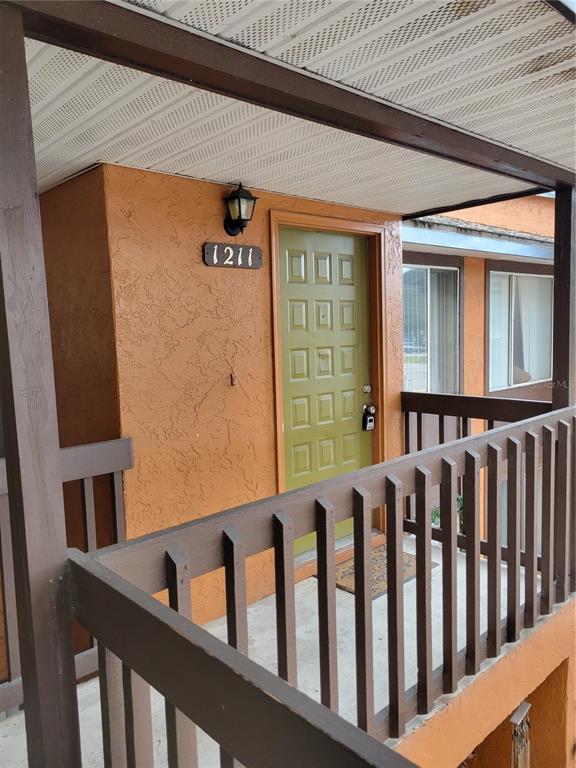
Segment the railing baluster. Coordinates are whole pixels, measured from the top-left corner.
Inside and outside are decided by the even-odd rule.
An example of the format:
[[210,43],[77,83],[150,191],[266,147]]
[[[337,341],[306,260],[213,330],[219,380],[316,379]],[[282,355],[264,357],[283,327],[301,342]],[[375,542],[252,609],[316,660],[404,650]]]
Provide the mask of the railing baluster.
[[82,504],[84,512],[86,551],[90,552],[97,549],[97,537],[93,477],[88,477],[81,480],[82,494]]
[[432,650],[431,583],[431,473],[425,468],[420,466],[415,469],[416,501],[416,586],[418,686],[417,691],[417,709],[419,714],[427,714],[432,706]]
[[458,525],[457,516],[457,484],[456,463],[449,459],[443,459],[441,471],[440,500],[441,527],[443,532],[442,553],[443,613],[443,693],[452,693],[456,690],[458,682],[457,665],[458,650],[457,645],[457,532]]
[[278,512],[273,517],[275,560],[276,612],[278,675],[293,685],[297,685],[296,623],[295,616],[294,543],[293,520],[283,512]]
[[464,524],[466,540],[466,673],[469,675],[478,673],[480,666],[480,503],[479,487],[480,463],[480,457],[475,451],[465,451],[464,499]]
[[127,768],[126,735],[125,722],[124,697],[122,675],[122,661],[102,645],[102,643],[98,643],[98,664],[102,726],[104,768]]
[[576,592],[576,415],[572,419],[571,464],[571,497],[569,522],[570,534],[570,592]]
[[321,702],[334,711],[338,712],[337,634],[336,617],[335,542],[335,515],[333,506],[327,499],[319,498],[316,502],[318,593],[320,669]]
[[[405,454],[408,455],[411,451],[411,436],[410,438],[411,415],[411,411],[406,411],[404,415],[404,434]],[[405,516],[408,520],[413,518],[413,506],[412,499],[409,495],[404,499],[405,509]]]
[[539,436],[533,432],[529,430],[526,435],[525,524],[525,615],[524,624],[526,628],[533,627],[538,619],[537,590],[537,558],[536,535],[536,505],[538,482]]
[[404,619],[403,570],[403,554],[402,489],[400,481],[390,475],[386,480],[386,484],[387,566],[388,588],[387,598],[388,606],[388,661],[389,695],[389,733],[391,737],[398,738],[404,733],[406,720],[405,703]]
[[[168,768],[196,768],[198,764],[195,726],[186,716],[166,700],[165,704]],[[169,601],[170,607],[187,618],[191,620],[191,595],[189,562],[180,546],[173,546],[166,551],[166,565]]]
[[488,621],[487,654],[490,658],[498,657],[501,650],[501,506],[500,501],[501,479],[501,447],[488,443],[487,470],[488,475],[487,514],[488,573],[487,575],[488,587],[487,603]]
[[411,450],[410,427],[411,418],[410,420],[411,413],[408,410],[404,414],[404,446],[405,454],[409,454]]
[[518,640],[520,632],[520,530],[521,489],[522,453],[520,441],[515,438],[509,438],[507,442],[507,475],[508,479],[507,486],[507,642],[514,642]]
[[[239,531],[233,527],[228,527],[223,530],[223,549],[225,570],[227,625],[227,636],[228,644],[247,655],[248,651],[248,632],[246,582],[244,541]],[[220,747],[220,762],[221,768],[241,768],[240,763]]]
[[569,586],[568,582],[569,570],[569,497],[570,425],[561,419],[558,423],[557,457],[556,466],[555,499],[555,528],[554,533],[555,547],[554,562],[555,560],[554,574],[556,582],[556,603],[564,602],[568,599]]
[[542,593],[541,612],[545,616],[551,612],[554,604],[554,490],[555,464],[555,430],[548,425],[544,425],[542,429],[542,447],[543,457],[542,480],[541,569],[541,589]]
[[148,683],[126,665],[122,663],[122,677],[125,721],[127,768],[154,768],[151,706],[150,689]]
[[[97,541],[97,536],[96,517],[94,493],[94,482],[92,476],[81,479],[81,495],[83,512],[85,529],[85,545],[87,553],[94,551],[98,548]],[[92,646],[96,640],[91,638]]]
[[372,549],[371,545],[372,525],[372,514],[371,495],[363,488],[356,486],[353,490],[354,543],[355,609],[356,675],[357,707],[357,725],[367,732],[373,731],[374,719],[374,686],[373,641],[372,588]]
[[423,446],[423,416],[422,412],[417,412],[417,451],[422,450]]
[[236,528],[228,527],[223,532],[223,539],[226,587],[227,625],[228,644],[245,654],[248,654],[248,634],[246,582],[244,544],[242,536]]
[[125,516],[123,488],[123,476],[121,471],[115,471],[112,476],[113,488],[114,512],[114,524],[116,539],[117,542],[122,542],[126,539]]
[[438,414],[438,424],[439,444],[444,444],[445,440],[445,416],[442,414]]

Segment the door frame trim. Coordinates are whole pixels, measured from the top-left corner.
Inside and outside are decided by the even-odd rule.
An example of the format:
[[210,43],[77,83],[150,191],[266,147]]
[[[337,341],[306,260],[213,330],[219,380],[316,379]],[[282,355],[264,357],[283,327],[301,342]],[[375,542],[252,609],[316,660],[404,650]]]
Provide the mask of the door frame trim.
[[388,401],[386,382],[386,353],[385,272],[384,268],[385,234],[387,221],[381,224],[270,209],[272,302],[274,383],[277,479],[277,489],[279,494],[286,490],[285,473],[285,463],[283,389],[283,373],[281,347],[280,289],[280,226],[288,226],[300,229],[310,229],[341,233],[366,237],[368,242],[368,282],[370,345],[370,363],[373,401],[379,415],[373,435],[372,448],[373,465],[386,460],[388,443],[384,424]]

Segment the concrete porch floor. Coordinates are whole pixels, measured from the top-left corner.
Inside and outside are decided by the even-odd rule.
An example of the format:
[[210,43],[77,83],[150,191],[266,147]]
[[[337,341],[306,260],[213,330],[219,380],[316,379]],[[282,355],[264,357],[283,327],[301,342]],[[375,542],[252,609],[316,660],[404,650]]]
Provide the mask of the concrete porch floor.
[[[319,670],[317,592],[317,580],[312,576],[296,585],[298,687],[313,698],[319,699]],[[337,593],[338,657],[340,715],[353,722],[356,718],[355,682],[354,596],[338,588]],[[251,659],[276,673],[275,599],[273,595],[250,605],[248,616],[250,640],[249,653]],[[101,740],[101,724],[98,680],[94,679],[78,686],[83,759],[83,768],[101,768],[103,764]],[[387,650],[387,598],[385,594],[373,600],[375,690],[376,712],[386,706],[388,697]],[[27,768],[24,713],[20,712],[0,722],[0,768]],[[416,581],[412,579],[404,584],[405,608],[405,635],[406,685],[409,689],[417,681],[416,648]],[[432,560],[439,565],[432,569],[433,660],[435,668],[442,662],[442,594],[441,547],[432,543]],[[152,690],[152,702],[155,768],[165,768],[167,764],[164,707],[164,698]],[[458,554],[458,647],[465,647],[465,556]],[[218,746],[207,735],[199,731],[199,768],[219,768]],[[481,559],[481,633],[486,630],[487,561]],[[223,640],[226,636],[225,619],[218,619],[206,625],[206,629]],[[506,611],[506,570],[502,567],[502,616]],[[415,540],[411,535],[404,538],[404,551],[415,554]],[[521,578],[521,603],[524,586]]]

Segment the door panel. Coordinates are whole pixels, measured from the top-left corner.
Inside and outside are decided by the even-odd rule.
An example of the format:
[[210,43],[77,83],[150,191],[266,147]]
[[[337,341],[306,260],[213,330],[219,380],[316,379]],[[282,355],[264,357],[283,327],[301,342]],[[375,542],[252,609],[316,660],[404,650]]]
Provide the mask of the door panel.
[[[292,489],[333,477],[372,464],[372,435],[362,430],[362,406],[371,402],[371,394],[363,392],[363,386],[370,384],[369,314],[367,274],[367,243],[364,237],[281,227],[280,234],[281,335],[282,355],[286,489]],[[297,552],[313,547],[313,538],[306,537],[298,543]],[[341,537],[351,532],[350,520],[338,525],[338,533]]]

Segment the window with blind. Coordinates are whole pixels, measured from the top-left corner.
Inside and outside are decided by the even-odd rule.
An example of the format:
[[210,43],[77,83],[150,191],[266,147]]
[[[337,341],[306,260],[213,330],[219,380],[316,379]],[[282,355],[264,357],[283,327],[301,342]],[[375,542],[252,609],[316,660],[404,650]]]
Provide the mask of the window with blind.
[[553,276],[491,271],[489,277],[489,390],[494,391],[551,380],[552,369]]
[[403,272],[403,328],[404,350],[404,388],[408,391],[454,394],[459,392],[459,268],[405,265]]

